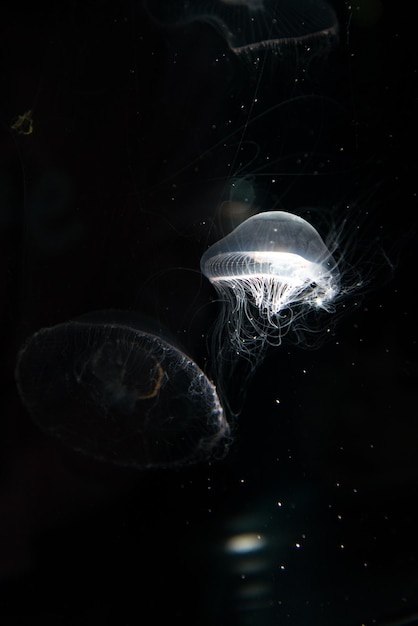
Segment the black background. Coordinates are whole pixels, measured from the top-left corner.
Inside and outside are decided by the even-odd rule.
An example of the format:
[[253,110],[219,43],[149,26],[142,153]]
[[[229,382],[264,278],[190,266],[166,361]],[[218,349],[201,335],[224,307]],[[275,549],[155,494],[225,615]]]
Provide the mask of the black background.
[[[132,624],[180,619],[187,624],[243,624],[342,625],[415,623],[418,607],[417,525],[416,326],[416,140],[417,74],[414,23],[406,5],[384,2],[336,3],[341,32],[338,46],[307,65],[291,48],[281,55],[262,54],[258,67],[236,56],[210,28],[198,22],[169,33],[153,24],[139,2],[80,2],[42,3],[25,10],[16,3],[3,12],[1,40],[0,300],[2,360],[0,527],[0,614],[8,624],[41,617],[44,624]],[[199,272],[200,255],[234,225],[221,201],[229,199],[231,179],[247,176],[258,192],[252,210],[306,210],[324,237],[338,233],[348,279],[360,273],[364,286],[339,304],[332,336],[315,351],[286,344],[271,352],[252,378],[229,455],[218,463],[142,472],[96,463],[65,448],[33,426],[18,396],[13,376],[19,346],[35,331],[96,309],[130,309],[159,319],[203,369],[210,372],[207,336],[217,314],[216,296]],[[244,532],[260,535],[264,548],[246,557],[228,551],[228,539]],[[33,128],[15,123],[30,110]]]

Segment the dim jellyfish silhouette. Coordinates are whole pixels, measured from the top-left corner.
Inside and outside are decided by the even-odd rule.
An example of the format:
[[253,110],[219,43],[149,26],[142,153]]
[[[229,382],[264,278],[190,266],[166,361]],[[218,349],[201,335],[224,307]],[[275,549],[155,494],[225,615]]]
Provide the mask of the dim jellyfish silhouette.
[[324,0],[146,0],[145,5],[147,11],[154,21],[166,27],[179,27],[195,22],[206,23],[218,32],[226,41],[231,50],[237,54],[250,54],[265,49],[282,50],[288,45],[299,43],[307,45],[312,53],[314,41],[319,44],[332,41],[338,36],[338,23],[334,9]]
[[[336,261],[314,227],[301,217],[282,211],[271,211],[257,214],[247,219],[227,236],[210,247],[203,255],[201,261],[201,270],[217,291],[222,304],[222,309],[214,334],[214,345],[215,361],[219,361],[218,378],[228,370],[223,360],[234,362],[234,354],[244,357],[253,369],[263,357],[268,346],[280,345],[285,335],[291,330],[297,332],[308,327],[307,318],[310,311],[332,311],[334,302],[340,291],[340,276]],[[225,347],[225,332],[229,341],[230,350]]]
[[226,453],[229,439],[229,427],[214,387],[193,360],[160,336],[133,326],[130,314],[116,315],[112,313],[108,321],[108,315],[90,315],[52,327],[41,329],[32,336],[20,352],[16,369],[16,381],[21,398],[34,422],[44,431],[60,439],[65,445],[90,457],[118,465],[137,468],[168,468],[221,457]]

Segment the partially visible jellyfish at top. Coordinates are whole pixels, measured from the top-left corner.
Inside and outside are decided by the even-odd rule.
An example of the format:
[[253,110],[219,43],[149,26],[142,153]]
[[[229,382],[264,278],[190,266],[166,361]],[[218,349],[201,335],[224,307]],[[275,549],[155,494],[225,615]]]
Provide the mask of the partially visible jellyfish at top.
[[130,313],[108,311],[92,314],[40,330],[30,337],[20,351],[16,368],[16,378],[19,394],[32,419],[45,433],[58,439],[66,446],[96,460],[130,468],[172,468],[223,457],[229,446],[229,426],[214,386],[194,361],[181,350],[157,333],[151,332]]
[[201,271],[211,283],[217,292],[221,309],[213,332],[212,355],[215,382],[224,390],[228,385],[228,372],[233,372],[238,358],[246,362],[248,371],[252,372],[264,357],[269,346],[279,346],[287,334],[293,332],[299,341],[304,331],[310,332],[308,318],[310,313],[332,312],[341,290],[340,275],[337,262],[315,228],[301,217],[284,211],[269,211],[254,215],[246,220],[225,237],[208,248],[201,258]]
[[289,44],[304,43],[309,46],[315,42],[330,42],[336,39],[338,34],[338,23],[334,8],[325,0],[146,0],[145,8],[154,21],[164,26],[173,28],[196,22],[206,23],[218,32],[226,41],[231,50],[237,54],[257,52],[263,49],[279,50]]

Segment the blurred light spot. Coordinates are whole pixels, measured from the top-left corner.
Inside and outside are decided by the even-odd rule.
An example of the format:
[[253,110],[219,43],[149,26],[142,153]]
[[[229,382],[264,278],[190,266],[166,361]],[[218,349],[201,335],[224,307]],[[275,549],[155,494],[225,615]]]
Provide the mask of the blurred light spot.
[[225,546],[225,550],[230,553],[243,554],[253,552],[261,549],[265,547],[266,543],[264,538],[260,535],[256,533],[242,533],[234,536],[227,540]]

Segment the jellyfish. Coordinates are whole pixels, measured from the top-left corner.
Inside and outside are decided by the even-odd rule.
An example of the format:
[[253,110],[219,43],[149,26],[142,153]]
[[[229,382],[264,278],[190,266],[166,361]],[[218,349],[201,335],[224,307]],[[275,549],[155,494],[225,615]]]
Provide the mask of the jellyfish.
[[67,446],[92,458],[121,466],[137,468],[168,468],[224,456],[228,447],[229,427],[214,386],[190,357],[160,336],[135,324],[130,314],[118,312],[107,312],[86,316],[51,327],[43,328],[30,337],[19,353],[16,370],[17,387],[21,398],[34,422],[46,433],[58,438]]
[[338,22],[333,8],[324,0],[161,0],[147,0],[145,6],[152,19],[158,23],[171,28],[195,22],[207,23],[224,38],[232,51],[237,54],[245,54],[258,53],[263,49],[281,50],[286,46],[300,42],[309,45],[311,52],[313,42],[332,40],[336,38],[338,31]]
[[228,235],[211,246],[201,257],[201,270],[217,291],[222,305],[222,311],[214,332],[213,350],[218,379],[234,366],[235,356],[245,358],[252,372],[264,356],[268,347],[280,345],[285,335],[292,330],[296,332],[307,325],[308,312],[332,311],[334,302],[340,291],[340,274],[335,260],[315,228],[301,217],[284,211],[269,211],[254,215],[246,220]]

